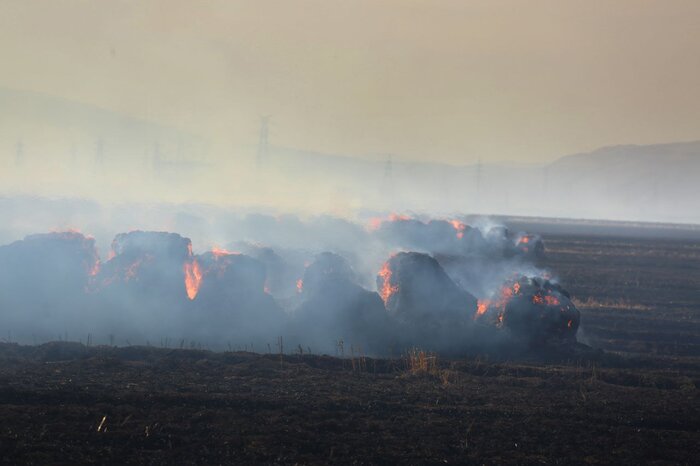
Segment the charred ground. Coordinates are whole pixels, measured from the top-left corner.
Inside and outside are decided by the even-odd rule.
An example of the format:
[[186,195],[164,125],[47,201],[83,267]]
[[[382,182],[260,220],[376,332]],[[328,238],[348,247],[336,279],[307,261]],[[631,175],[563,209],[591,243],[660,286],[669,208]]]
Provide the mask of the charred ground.
[[345,359],[323,356],[208,352],[147,347],[98,348],[69,343],[55,343],[34,347],[0,345],[0,460],[8,464],[143,463],[427,463],[696,463],[700,446],[700,241],[679,239],[667,240],[596,235],[580,236],[559,233],[545,236],[547,254],[542,264],[555,271],[575,299],[583,317],[579,339],[602,351],[581,350],[502,357],[475,354],[458,360],[439,358],[421,362],[406,356],[380,360],[359,357],[345,348]]

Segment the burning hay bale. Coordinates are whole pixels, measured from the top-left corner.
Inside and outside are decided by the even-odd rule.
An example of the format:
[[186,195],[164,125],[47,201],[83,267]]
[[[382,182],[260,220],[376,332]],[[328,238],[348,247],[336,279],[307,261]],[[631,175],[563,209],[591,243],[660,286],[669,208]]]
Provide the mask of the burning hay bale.
[[381,221],[377,224],[375,235],[385,244],[392,246],[410,249],[422,249],[428,242],[428,237],[426,229],[426,224],[416,219],[403,216],[392,216],[386,221]]
[[264,289],[266,277],[265,265],[256,259],[246,255],[219,250],[197,255],[195,259],[201,272],[201,283],[195,296],[199,299],[204,299],[210,296],[216,299],[235,298],[256,294],[264,295]]
[[316,296],[325,293],[328,286],[333,287],[333,292],[341,291],[336,288],[344,285],[355,284],[357,278],[354,271],[348,262],[340,255],[328,252],[325,252],[318,255],[313,262],[306,268],[303,279],[303,285],[302,292],[304,296]]
[[515,240],[515,249],[520,255],[537,259],[541,259],[544,255],[545,250],[543,241],[540,236],[531,234],[522,234]]
[[190,240],[176,233],[137,230],[126,233],[121,233],[116,236],[112,243],[112,250],[115,256],[124,256],[131,257],[146,254],[151,254],[158,258],[167,258],[177,261],[181,261],[192,254],[192,248]]
[[248,339],[273,338],[281,324],[282,314],[271,295],[265,292],[266,272],[265,265],[258,260],[246,255],[220,250],[215,250],[194,257],[191,264],[196,264],[198,281],[187,286],[191,291],[188,295],[193,302],[194,312],[189,317],[199,332],[205,335],[231,338],[235,337]]
[[116,288],[118,293],[126,293],[121,289],[128,288],[133,293],[156,296],[165,299],[181,299],[185,291],[182,265],[190,262],[192,255],[191,240],[174,233],[142,231],[131,232],[118,234],[112,242],[111,258],[103,264],[97,277],[97,286],[101,289]]
[[458,328],[468,326],[477,304],[476,299],[453,282],[434,258],[426,254],[411,252],[402,252],[390,258],[383,266],[377,277],[377,287],[384,302],[387,313],[401,323],[412,327],[423,332],[428,332],[439,329]]
[[431,253],[461,253],[466,252],[466,246],[479,247],[474,241],[476,236],[481,236],[478,231],[459,221],[433,220],[426,223],[419,220],[400,216],[393,216],[387,221],[381,222],[376,230],[376,235],[380,240],[389,245],[405,249],[423,251]]
[[0,247],[0,327],[18,334],[30,335],[53,331],[64,323],[79,320],[85,309],[85,291],[90,281],[100,268],[94,240],[76,231],[31,235],[20,241]]
[[505,258],[515,256],[528,256],[539,257],[544,250],[542,240],[534,235],[521,235],[516,238],[506,227],[497,225],[484,228],[484,234],[480,228],[472,227],[459,220],[431,220],[426,223],[409,217],[393,215],[387,221],[378,221],[374,223],[372,228],[377,238],[387,245],[407,250],[426,252],[431,254],[477,257],[488,257],[494,259]]
[[33,283],[35,293],[38,288],[53,288],[63,294],[67,291],[78,291],[82,292],[87,283],[89,277],[95,275],[99,269],[99,262],[94,239],[77,232],[70,231],[31,235],[20,241],[4,246],[0,246],[0,273],[2,285],[11,283],[22,284]]
[[[111,335],[117,334],[143,342],[165,337],[208,340],[220,345],[228,343],[265,345],[282,336],[314,350],[333,351],[336,340],[377,354],[419,346],[430,350],[463,354],[471,345],[492,344],[491,336],[530,342],[573,339],[580,319],[566,292],[550,282],[521,279],[506,286],[512,295],[477,304],[473,295],[483,296],[516,270],[531,270],[528,260],[541,254],[545,247],[536,235],[512,235],[505,227],[473,228],[458,220],[419,220],[397,215],[370,225],[370,232],[353,223],[322,216],[309,223],[296,218],[257,216],[247,220],[247,224],[266,227],[268,237],[288,240],[274,249],[254,243],[230,242],[246,254],[217,249],[195,256],[190,240],[175,233],[140,231],[119,234],[114,238],[109,259],[100,263],[93,239],[74,232],[32,236],[0,249],[0,304],[5,309],[18,309],[14,316],[7,312],[0,316],[0,322],[16,329],[37,327],[32,319],[45,325]],[[375,278],[377,259],[396,247],[412,249],[389,258]],[[335,244],[333,252],[311,255],[325,244]],[[365,289],[376,279],[378,293]]]
[[307,258],[307,254],[296,251],[285,251],[279,253],[271,248],[247,242],[239,242],[234,244],[235,249],[256,259],[264,264],[266,271],[265,289],[277,299],[288,300],[292,297],[296,296],[298,292],[297,285],[297,281],[300,280],[304,272],[304,263]]
[[188,329],[185,321],[188,289],[186,285],[187,266],[192,264],[192,248],[190,240],[175,233],[144,231],[133,231],[119,234],[113,239],[109,260],[101,264],[100,270],[92,284],[89,294],[95,315],[100,315],[101,326],[95,330],[108,329],[103,333],[116,333],[146,340],[171,335],[180,335]]
[[531,346],[536,346],[553,342],[574,342],[580,322],[580,313],[571,301],[568,293],[558,285],[542,278],[532,278],[523,276],[504,285],[497,296],[490,300],[480,301],[474,318],[479,322],[491,324],[509,330],[514,338]]
[[349,346],[361,347],[367,352],[375,349],[386,350],[380,344],[388,336],[383,332],[388,328],[387,320],[382,301],[377,293],[366,290],[357,283],[357,276],[347,261],[337,254],[326,252],[318,255],[315,261],[307,267],[300,288],[302,303],[295,312],[292,325],[293,333],[311,335],[314,344],[325,344],[343,340]]

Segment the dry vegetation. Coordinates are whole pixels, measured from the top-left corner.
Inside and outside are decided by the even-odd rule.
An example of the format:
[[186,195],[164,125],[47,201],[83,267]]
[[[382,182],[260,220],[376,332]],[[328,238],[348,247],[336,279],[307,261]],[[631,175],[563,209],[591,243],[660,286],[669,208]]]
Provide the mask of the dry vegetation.
[[615,309],[622,310],[648,311],[652,310],[652,307],[639,303],[632,302],[628,299],[605,299],[599,300],[589,296],[586,300],[581,300],[573,297],[572,302],[580,309],[601,308],[615,310]]

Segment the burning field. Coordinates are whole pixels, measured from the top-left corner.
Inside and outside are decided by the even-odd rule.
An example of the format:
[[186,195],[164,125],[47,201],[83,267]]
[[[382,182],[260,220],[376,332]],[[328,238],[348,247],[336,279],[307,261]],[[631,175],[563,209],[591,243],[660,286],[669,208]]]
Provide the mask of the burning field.
[[[696,240],[646,240],[570,234],[546,235],[538,257],[518,247],[517,235],[478,233],[449,225],[450,237],[438,242],[421,239],[428,222],[368,228],[362,248],[346,247],[359,230],[341,237],[345,247],[319,252],[288,244],[273,248],[246,240],[194,254],[188,240],[176,234],[133,232],[115,237],[110,258],[98,260],[94,240],[76,232],[32,236],[0,250],[3,266],[3,304],[25,305],[11,315],[14,332],[51,330],[56,340],[62,323],[84,325],[83,343],[55,342],[32,346],[0,343],[0,462],[18,464],[113,463],[124,464],[399,464],[696,464],[700,429],[700,256]],[[221,338],[226,351],[204,351]],[[476,249],[460,242],[473,235],[481,245]],[[387,248],[384,228],[396,229]],[[547,270],[556,270],[562,278],[557,282]]]
[[[291,217],[250,216],[229,234],[227,245],[197,252],[191,240],[173,232],[133,231],[116,235],[105,260],[100,258],[93,238],[76,231],[36,234],[0,248],[0,324],[14,342],[41,342],[62,338],[125,345],[167,340],[219,349],[243,346],[262,350],[283,339],[289,345],[321,353],[332,353],[340,343],[369,355],[380,356],[414,347],[456,356],[475,351],[509,351],[547,347],[575,346],[580,316],[568,293],[552,278],[552,273],[536,265],[544,256],[544,242],[536,235],[511,232],[504,227],[484,222],[471,226],[461,220],[417,218],[395,215],[384,218],[370,218],[365,225],[328,217],[304,221]],[[291,246],[288,236],[299,239]]]

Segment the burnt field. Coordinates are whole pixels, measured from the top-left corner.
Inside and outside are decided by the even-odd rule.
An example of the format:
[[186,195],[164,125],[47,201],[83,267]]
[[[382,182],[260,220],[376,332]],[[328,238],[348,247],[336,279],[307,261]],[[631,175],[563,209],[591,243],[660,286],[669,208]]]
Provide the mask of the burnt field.
[[285,354],[217,353],[199,350],[150,347],[89,347],[76,343],[52,343],[35,347],[0,344],[0,461],[9,464],[143,463],[154,464],[302,463],[573,464],[697,463],[700,445],[700,242],[693,240],[543,233],[548,254],[540,264],[556,272],[582,312],[579,340],[597,349],[495,357],[481,353],[454,360],[419,352],[380,360],[362,357],[345,348],[343,358],[316,355],[285,348]]

